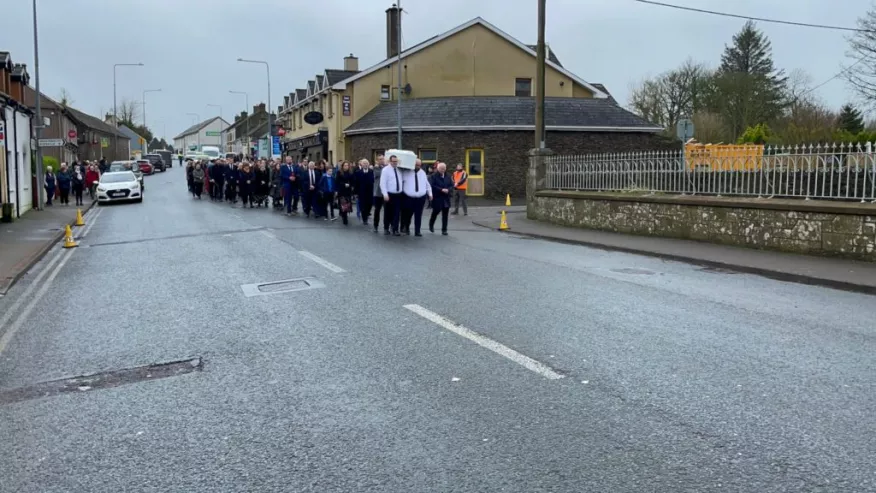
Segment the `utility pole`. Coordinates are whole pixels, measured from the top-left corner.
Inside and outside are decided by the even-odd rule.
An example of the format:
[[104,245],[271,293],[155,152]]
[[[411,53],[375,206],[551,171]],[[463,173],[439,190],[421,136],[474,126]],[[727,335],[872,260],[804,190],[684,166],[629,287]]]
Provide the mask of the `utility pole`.
[[[229,92],[233,94],[241,94],[245,96],[245,110],[247,113],[245,124],[245,137],[246,141],[247,153],[249,152],[249,117],[251,116],[249,113],[250,109],[248,99],[248,93],[241,91],[236,91],[230,90]],[[232,152],[234,152],[234,146],[232,142]]]
[[44,180],[44,167],[41,149],[39,145],[43,123],[41,112],[41,97],[40,86],[39,63],[38,33],[37,22],[37,7],[36,0],[33,0],[33,30],[34,52],[35,93],[36,124],[34,125],[37,142],[36,154],[37,162],[36,170],[37,176],[38,203],[36,205],[36,209],[41,210],[45,201],[45,191],[43,186]]
[[114,64],[113,73],[113,127],[117,130],[114,132],[113,153],[113,159],[118,159],[117,152],[118,154],[118,132],[117,101],[117,79],[116,74],[118,66],[138,66],[142,67],[144,63],[120,63]]
[[536,96],[535,131],[535,147],[541,149],[545,148],[545,89],[545,22],[546,0],[538,0],[538,30],[536,87],[537,91]]
[[397,149],[402,150],[402,73],[402,25],[401,19],[402,13],[401,0],[397,0],[398,15],[397,16],[397,38],[398,54],[397,63],[398,67],[397,112],[398,127],[397,132]]
[[[143,121],[143,127],[145,131],[147,129],[146,108],[146,93],[151,92],[161,92],[161,89],[151,89],[147,90],[144,90],[142,96]],[[145,153],[148,153],[149,145],[148,141],[144,146]],[[154,132],[153,135],[154,138]]]
[[269,65],[267,61],[253,60],[238,58],[238,62],[262,64],[265,65],[267,72],[267,87],[268,91],[267,100],[267,119],[268,123],[267,142],[268,147],[267,152],[269,158],[273,158],[272,117],[271,119],[272,112],[271,101],[270,70]]

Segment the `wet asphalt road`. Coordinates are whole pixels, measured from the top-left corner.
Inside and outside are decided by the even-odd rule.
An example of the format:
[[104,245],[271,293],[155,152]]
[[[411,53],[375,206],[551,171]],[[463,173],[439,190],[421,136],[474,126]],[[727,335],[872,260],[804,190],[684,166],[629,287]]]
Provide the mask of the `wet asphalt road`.
[[[180,167],[146,178],[145,203],[92,208],[78,250],[54,250],[0,301],[0,492],[230,491],[349,492],[680,492],[876,492],[875,303],[873,297],[720,272],[672,262],[507,236],[454,221],[450,237],[388,238],[357,226],[287,217],[261,209],[243,210],[188,197]],[[197,357],[205,358],[204,370],[157,380],[3,403],[3,392],[57,379]],[[247,297],[240,285],[312,276],[323,288]],[[413,303],[489,338],[483,347],[404,307]]]

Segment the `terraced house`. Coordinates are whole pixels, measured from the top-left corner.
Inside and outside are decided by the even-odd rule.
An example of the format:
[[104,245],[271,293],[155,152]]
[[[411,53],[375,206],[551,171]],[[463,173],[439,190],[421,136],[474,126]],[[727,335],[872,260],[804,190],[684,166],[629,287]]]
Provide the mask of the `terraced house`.
[[[537,65],[535,46],[523,43],[479,17],[401,51],[401,81],[403,148],[418,152],[425,164],[439,159],[451,165],[462,163],[470,173],[468,195],[500,196],[524,194],[528,150],[532,147],[535,109],[534,86]],[[387,50],[385,60],[359,71],[358,60],[352,55],[344,59],[344,70],[327,70],[285,98],[280,118],[285,130],[285,154],[313,159],[324,158],[331,160],[369,158],[396,146],[398,82],[397,7],[386,9]],[[663,130],[620,107],[603,85],[589,82],[565,68],[555,52],[549,48],[546,66],[546,122],[548,147],[559,153],[614,152],[662,147],[669,144],[656,134]],[[318,112],[323,120],[309,125],[304,116]]]

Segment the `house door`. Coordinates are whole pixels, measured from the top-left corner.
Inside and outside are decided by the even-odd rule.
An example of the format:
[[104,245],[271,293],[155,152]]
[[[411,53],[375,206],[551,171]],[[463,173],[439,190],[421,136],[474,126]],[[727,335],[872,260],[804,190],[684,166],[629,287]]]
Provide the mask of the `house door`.
[[468,176],[467,181],[468,185],[466,193],[467,196],[484,196],[484,153],[483,149],[466,149],[466,172]]

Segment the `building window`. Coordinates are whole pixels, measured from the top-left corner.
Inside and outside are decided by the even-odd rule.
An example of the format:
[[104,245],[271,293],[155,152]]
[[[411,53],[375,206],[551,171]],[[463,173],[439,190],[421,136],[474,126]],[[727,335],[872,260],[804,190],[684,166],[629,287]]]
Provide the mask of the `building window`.
[[380,99],[383,100],[389,100],[391,99],[391,95],[390,86],[388,85],[381,85],[380,95]]
[[437,150],[433,148],[418,149],[418,156],[423,164],[434,164],[437,160]]
[[532,78],[517,78],[515,81],[515,96],[522,97],[528,97],[532,96]]
[[483,175],[483,168],[484,154],[482,149],[466,149],[466,163],[469,176],[475,177],[479,177]]
[[376,164],[378,161],[378,156],[384,155],[385,150],[383,149],[373,149],[372,152],[372,164]]

